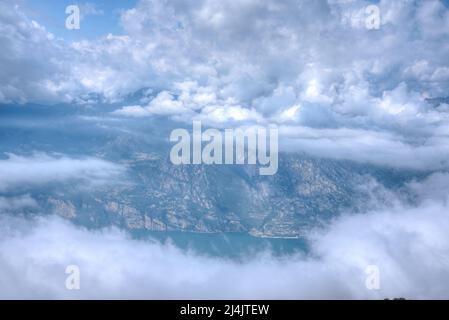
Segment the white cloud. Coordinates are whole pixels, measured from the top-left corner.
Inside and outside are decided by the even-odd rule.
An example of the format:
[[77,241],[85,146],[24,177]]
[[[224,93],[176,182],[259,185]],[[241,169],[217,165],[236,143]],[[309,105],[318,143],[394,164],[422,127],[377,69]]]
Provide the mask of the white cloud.
[[[355,215],[344,215],[334,221],[326,228],[312,231],[309,236],[311,247],[307,255],[275,257],[266,252],[246,259],[242,262],[199,255],[193,252],[183,252],[169,244],[134,240],[116,229],[89,231],[52,216],[29,220],[0,215],[0,297],[5,298],[119,298],[214,299],[243,298],[247,299],[308,298],[359,298],[378,299],[400,297],[417,299],[448,298],[449,274],[449,241],[447,233],[449,226],[449,210],[443,201],[423,198],[416,207],[401,206]],[[81,276],[81,291],[69,291],[65,289],[66,265],[79,265]],[[368,290],[365,285],[367,278],[366,267],[375,264],[380,270],[380,290]],[[426,186],[432,189],[440,188],[440,184],[429,181]]]
[[[59,41],[55,40],[54,36],[50,33],[42,26],[35,21],[28,19],[12,1],[3,1],[0,5],[0,45],[2,49],[0,56],[0,63],[2,71],[0,77],[0,103],[16,102],[23,103],[30,100],[50,100],[55,99],[56,91],[56,87],[69,89],[64,82],[68,78],[62,75],[56,79],[53,76],[62,70],[63,64],[66,62],[60,60],[62,53]],[[50,79],[58,81],[58,84],[50,85],[52,82]]]
[[135,105],[131,106],[125,106],[119,109],[112,112],[113,116],[114,115],[129,117],[137,117],[137,118],[141,117],[150,116],[151,114],[147,109],[138,105]]
[[29,186],[36,186],[52,182],[61,182],[69,180],[73,180],[89,184],[94,184],[103,183],[115,178],[123,174],[126,170],[121,166],[104,160],[93,158],[86,158],[76,159],[63,156],[52,156],[44,154],[37,154],[27,157],[8,154],[8,158],[0,160],[0,191],[10,190],[24,185]]
[[376,131],[344,128],[328,129],[313,128],[283,125],[279,127],[279,134],[282,139],[280,145],[282,151],[303,151],[316,156],[334,159],[341,159],[405,169],[430,170],[440,170],[448,168],[449,150],[447,137],[442,136],[438,138],[423,139],[421,143],[412,142],[406,137],[398,135]]
[[232,105],[228,106],[209,106],[204,108],[199,116],[198,115],[195,119],[201,120],[207,123],[219,125],[222,124],[228,124],[234,122],[249,122],[256,123],[262,121],[263,117],[254,109],[244,108],[238,105]]
[[[51,70],[41,78],[71,96],[77,94],[73,90],[91,90],[105,94],[110,99],[149,85],[173,91],[178,81],[197,81],[204,86],[213,86],[216,90],[213,94],[236,99],[242,104],[252,104],[253,100],[272,93],[281,82],[292,88],[295,94],[308,93],[303,98],[311,98],[310,94],[318,94],[317,89],[325,90],[331,79],[347,80],[347,73],[357,65],[361,68],[361,75],[366,81],[373,71],[372,65],[383,65],[382,76],[386,76],[395,69],[404,70],[418,58],[428,60],[437,68],[444,68],[447,64],[447,46],[441,44],[441,40],[447,35],[442,28],[434,28],[432,24],[444,25],[447,21],[447,9],[438,2],[424,2],[416,4],[409,1],[381,1],[379,5],[383,19],[382,28],[375,32],[345,24],[344,17],[362,13],[369,2],[317,1],[313,2],[291,1],[269,1],[262,4],[251,1],[224,3],[215,0],[193,1],[163,1],[142,0],[133,8],[122,13],[122,24],[127,32],[126,36],[108,35],[99,40],[77,42],[70,45],[55,41],[46,41],[39,45],[53,58],[35,62],[34,66],[47,69],[55,63],[65,69],[64,78],[61,68]],[[29,42],[35,33],[40,41],[49,36],[42,27],[28,20],[10,1],[4,3],[3,28],[8,31],[6,38],[20,25],[26,29],[25,39]],[[4,42],[6,48],[18,47],[16,42]],[[436,77],[433,83],[434,89],[443,84]],[[310,64],[315,75],[324,79],[310,78]],[[422,38],[416,38],[417,30],[422,32]],[[64,79],[73,81],[72,88]],[[396,85],[402,80],[394,79]],[[12,55],[17,61],[21,57]],[[24,96],[30,100],[37,98]],[[248,18],[254,23],[248,24]]]
[[29,195],[21,195],[23,196],[9,197],[0,197],[0,213],[3,213],[12,211],[17,210],[21,210],[25,208],[37,208],[38,206],[37,202]]
[[436,172],[428,177],[423,181],[414,181],[410,182],[407,186],[420,201],[424,201],[426,199],[430,199],[435,201],[439,201],[444,203],[447,199],[447,195],[449,194],[449,187],[448,183],[449,179],[449,173],[445,172]]
[[[216,0],[188,1],[174,0],[170,1],[140,0],[134,8],[122,12],[121,21],[126,35],[110,34],[95,40],[68,43],[54,37],[42,25],[30,20],[12,1],[1,2],[0,28],[4,31],[0,37],[2,74],[0,78],[0,98],[2,102],[49,101],[85,101],[86,93],[95,92],[107,102],[121,102],[126,95],[138,89],[152,87],[157,94],[137,104],[124,102],[124,107],[113,112],[117,116],[137,117],[161,115],[184,121],[195,119],[218,125],[252,122],[259,124],[274,122],[317,128],[345,128],[400,137],[396,144],[406,145],[407,153],[391,152],[391,157],[408,155],[418,148],[418,154],[425,153],[429,144],[433,153],[439,145],[444,151],[447,147],[448,115],[444,108],[432,109],[426,102],[425,98],[447,95],[449,59],[449,35],[444,27],[449,21],[448,9],[439,1],[380,1],[381,26],[379,30],[369,30],[363,27],[364,11],[371,1],[323,1],[271,0],[261,3],[254,1],[235,1],[227,3]],[[384,162],[388,164],[406,162],[410,158],[395,158]],[[376,150],[386,145],[381,141]],[[348,154],[356,154],[355,146]],[[371,145],[379,141],[370,139]]]
[[245,108],[239,105],[236,105],[233,99],[224,100],[217,98],[212,87],[199,87],[197,82],[187,81],[175,83],[176,93],[176,97],[173,93],[166,91],[159,92],[146,106],[125,106],[111,113],[115,115],[131,117],[147,117],[153,115],[167,115],[180,120],[193,119],[200,120],[210,124],[219,124],[231,122],[248,121],[258,122],[263,120],[263,117],[254,109]]

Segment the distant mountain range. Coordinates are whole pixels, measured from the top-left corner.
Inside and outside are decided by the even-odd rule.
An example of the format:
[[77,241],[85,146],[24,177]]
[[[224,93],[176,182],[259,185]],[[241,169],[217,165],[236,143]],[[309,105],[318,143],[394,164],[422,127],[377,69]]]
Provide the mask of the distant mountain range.
[[[128,170],[122,184],[113,182],[93,188],[83,189],[71,183],[50,183],[42,187],[25,187],[12,193],[28,194],[38,202],[39,208],[26,209],[28,214],[44,213],[55,213],[80,224],[93,228],[114,225],[131,230],[158,230],[204,232],[237,232],[266,237],[300,237],[312,226],[322,224],[342,212],[358,212],[367,209],[373,197],[381,201],[388,201],[388,197],[384,196],[384,190],[398,190],[408,181],[424,174],[345,161],[318,159],[302,153],[281,153],[279,157],[279,170],[275,176],[260,176],[255,165],[187,165],[175,166],[169,162],[169,133],[177,124],[165,119],[112,119],[107,116],[108,108],[93,109],[88,107],[59,106],[49,107],[30,105],[25,106],[1,106],[0,111],[0,154],[10,153],[24,155],[36,152],[59,153],[73,157],[91,156],[122,164]],[[371,189],[361,188],[368,181],[378,181]],[[0,196],[10,196],[11,192],[2,192]]]

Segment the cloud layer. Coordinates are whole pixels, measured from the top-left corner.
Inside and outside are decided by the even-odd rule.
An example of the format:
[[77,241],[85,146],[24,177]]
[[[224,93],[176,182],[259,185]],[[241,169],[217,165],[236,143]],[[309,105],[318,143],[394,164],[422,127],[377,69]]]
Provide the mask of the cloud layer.
[[[0,2],[0,103],[71,103],[86,105],[102,102],[118,104],[112,117],[168,117],[181,121],[201,120],[209,125],[228,126],[278,124],[285,151],[303,151],[322,157],[352,160],[405,169],[440,170],[425,181],[409,183],[407,190],[418,204],[414,206],[402,204],[395,206],[357,215],[344,215],[331,223],[325,230],[311,230],[311,254],[276,258],[267,253],[241,263],[183,252],[169,245],[133,240],[118,230],[89,231],[54,217],[29,220],[0,214],[0,296],[5,298],[379,298],[403,296],[409,298],[448,298],[449,276],[448,204],[449,108],[448,103],[429,103],[428,98],[446,97],[449,87],[449,10],[442,1],[376,1],[381,13],[380,29],[366,29],[366,8],[372,1],[331,0],[233,1],[206,0],[194,1],[175,0],[169,1],[140,0],[134,8],[124,11],[120,18],[125,34],[109,34],[94,40],[70,42],[55,37],[42,23],[30,19],[13,0]],[[74,159],[66,157],[37,154],[30,157],[10,155],[0,161],[0,192],[18,191],[23,186],[40,186],[46,183],[79,180],[88,184],[106,181],[123,173],[123,167],[95,158]],[[0,198],[0,212],[18,211],[37,205],[28,194]],[[81,271],[81,291],[65,290],[66,265],[78,264]],[[379,266],[381,290],[368,290],[365,285],[367,265]],[[129,95],[139,90],[144,92],[137,102],[128,103]]]
[[[295,133],[297,145],[309,152],[327,157],[342,145],[344,151],[335,156],[393,166],[404,164],[419,169],[445,166],[449,144],[447,138],[449,130],[447,104],[430,105],[426,98],[447,96],[449,80],[449,10],[442,1],[381,1],[377,3],[381,17],[379,30],[366,29],[366,8],[372,3],[368,1],[289,1],[235,1],[230,3],[214,0],[188,1],[168,1],[140,0],[134,8],[122,12],[121,19],[124,35],[109,34],[94,40],[70,42],[55,38],[43,25],[28,18],[14,1],[2,1],[0,20],[2,53],[0,57],[3,72],[0,78],[0,102],[73,102],[83,104],[103,102],[124,103],[112,115],[119,117],[139,117],[164,116],[183,121],[196,119],[215,126],[228,126],[275,123]],[[309,150],[308,131],[303,137],[304,130],[332,129],[331,147],[325,149],[328,131],[323,131],[319,145],[322,151]],[[126,104],[128,95],[143,88],[148,88],[137,103]],[[351,146],[347,139],[357,139],[360,133],[367,137]],[[359,158],[356,154],[360,146],[367,149]],[[407,162],[411,154],[418,154],[418,160]],[[435,156],[435,165],[427,159]],[[348,132],[354,132],[355,136],[347,137]]]
[[41,186],[47,183],[54,182],[60,182],[75,181],[83,183],[86,185],[93,185],[106,182],[117,178],[126,171],[123,167],[113,163],[99,159],[93,158],[75,159],[62,156],[51,156],[44,154],[35,154],[29,157],[19,156],[13,154],[9,154],[7,159],[0,159],[0,191],[6,191],[15,190],[22,186]]
[[[133,240],[117,229],[90,231],[55,217],[40,218],[32,221],[1,214],[0,251],[0,297],[5,298],[84,298],[223,299],[237,298],[252,299],[296,299],[300,298],[359,299],[363,298],[374,299],[401,297],[420,299],[437,298],[448,298],[449,274],[449,244],[447,233],[449,218],[447,205],[440,201],[426,200],[416,207],[399,207],[356,215],[343,215],[323,230],[315,230],[310,233],[311,249],[307,255],[273,257],[267,252],[240,262],[198,255],[194,252],[183,252],[169,244]],[[68,291],[65,286],[66,275],[65,270],[68,265],[77,265],[80,269],[80,290]],[[370,290],[365,286],[368,278],[367,268],[374,265],[379,269],[380,290]]]

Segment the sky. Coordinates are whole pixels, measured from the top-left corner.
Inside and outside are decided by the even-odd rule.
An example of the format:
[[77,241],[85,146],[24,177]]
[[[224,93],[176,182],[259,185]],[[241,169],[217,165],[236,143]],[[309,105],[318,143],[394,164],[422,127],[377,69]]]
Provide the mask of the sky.
[[[133,240],[116,229],[93,232],[52,217],[26,221],[19,217],[2,215],[0,238],[0,296],[59,297],[117,297],[117,291],[128,297],[147,296],[177,298],[199,297],[292,298],[334,297],[345,298],[375,298],[404,296],[412,298],[448,298],[449,254],[447,191],[449,187],[449,1],[380,0],[376,1],[329,0],[243,0],[99,1],[79,2],[82,18],[79,30],[65,30],[65,8],[71,1],[4,0],[0,2],[0,104],[23,106],[32,103],[55,105],[110,105],[114,110],[104,115],[104,120],[163,117],[186,123],[197,120],[218,128],[273,124],[278,125],[283,151],[302,151],[318,157],[347,160],[401,169],[411,169],[431,173],[427,179],[410,183],[405,189],[418,199],[414,206],[402,202],[400,195],[391,194],[397,205],[390,208],[379,202],[375,209],[356,215],[345,214],[323,230],[311,230],[312,253],[310,257],[297,256],[285,262],[269,256],[243,264],[207,258],[165,247]],[[23,185],[38,185],[51,181],[71,181],[82,173],[81,185],[95,185],[122,176],[126,170],[120,165],[89,156],[80,159],[36,153],[30,156],[8,155],[0,160],[0,190],[10,190]],[[66,275],[52,272],[75,260],[82,267],[88,280],[86,290],[73,293],[55,285]],[[384,280],[381,291],[367,291],[364,285],[365,267],[369,264],[381,265]],[[11,198],[0,198],[0,210],[36,205],[27,194]],[[374,4],[380,18],[378,28],[367,27]],[[129,94],[143,92],[139,100],[129,104]]]
[[[45,25],[48,31],[55,35],[56,37],[71,41],[86,39],[95,39],[110,33],[115,34],[123,34],[124,31],[120,23],[120,14],[136,5],[136,0],[109,1],[105,0],[90,2],[63,0],[62,1],[54,0],[35,1],[31,0],[24,0],[19,3],[28,17]],[[65,10],[68,5],[79,5],[83,27],[78,30],[70,30],[65,27],[66,17]]]
[[[196,120],[215,127],[277,124],[283,134],[281,138],[291,150],[305,150],[313,154],[340,159],[345,158],[377,164],[420,169],[446,169],[449,152],[447,103],[431,104],[428,99],[448,97],[449,80],[449,13],[447,2],[402,0],[377,2],[344,0],[296,1],[262,1],[244,0],[232,3],[212,0],[192,1],[161,1],[113,2],[80,3],[81,17],[86,12],[78,30],[64,30],[65,2],[61,0],[55,8],[52,1],[7,1],[1,3],[0,27],[3,31],[0,36],[2,73],[0,77],[0,102],[16,104],[36,103],[49,104],[67,103],[85,105],[103,103],[118,106],[111,116],[118,118],[140,118],[162,116],[185,122]],[[366,27],[370,16],[370,5],[375,5],[379,14],[379,28]],[[138,103],[129,104],[127,96],[140,90],[144,93]],[[314,143],[313,137],[317,137],[320,143]]]

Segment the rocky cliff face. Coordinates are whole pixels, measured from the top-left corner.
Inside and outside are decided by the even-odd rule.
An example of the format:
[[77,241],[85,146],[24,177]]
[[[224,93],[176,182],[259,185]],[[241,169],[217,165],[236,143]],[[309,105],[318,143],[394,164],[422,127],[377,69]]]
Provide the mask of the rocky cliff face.
[[[129,229],[136,229],[202,232],[243,232],[258,236],[281,237],[299,237],[313,225],[323,223],[340,212],[361,209],[374,190],[359,189],[359,183],[363,180],[376,178],[382,184],[400,183],[406,180],[400,174],[392,170],[388,172],[378,168],[362,166],[347,162],[317,159],[298,154],[281,154],[278,174],[271,176],[260,176],[256,166],[222,165],[218,166],[198,165],[172,165],[165,155],[148,154],[144,156],[140,153],[126,160],[130,180],[123,184],[103,186],[85,194],[72,194],[69,189],[57,198],[53,195],[47,199],[45,205],[63,217],[92,226],[116,225]],[[45,199],[45,194],[39,197]]]
[[[23,194],[28,194],[38,202],[38,208],[27,209],[29,213],[55,213],[88,227],[98,227],[114,225],[130,230],[175,230],[195,232],[238,232],[271,237],[299,237],[313,225],[323,223],[343,211],[359,211],[366,207],[373,195],[382,199],[382,189],[398,190],[404,182],[416,176],[414,172],[399,172],[395,170],[342,161],[319,159],[299,153],[281,153],[279,157],[279,170],[274,176],[260,176],[257,166],[243,165],[173,165],[169,160],[169,131],[180,123],[166,123],[159,119],[108,121],[104,115],[99,121],[94,115],[86,121],[84,112],[81,118],[78,108],[55,109],[36,107],[35,113],[32,106],[28,106],[27,116],[31,111],[34,126],[30,128],[22,124],[25,116],[16,108],[4,113],[2,120],[4,124],[0,129],[1,144],[0,153],[23,154],[32,151],[53,152],[76,157],[90,156],[121,164],[128,169],[122,180],[83,188],[71,183],[60,183],[19,190]],[[376,181],[373,188],[359,188],[368,181]],[[53,117],[49,123],[46,112]]]

